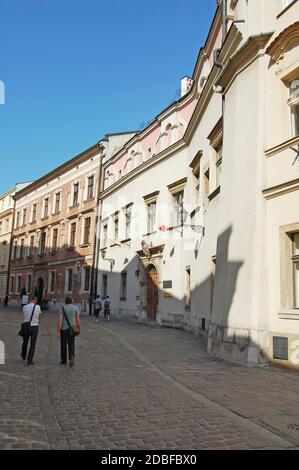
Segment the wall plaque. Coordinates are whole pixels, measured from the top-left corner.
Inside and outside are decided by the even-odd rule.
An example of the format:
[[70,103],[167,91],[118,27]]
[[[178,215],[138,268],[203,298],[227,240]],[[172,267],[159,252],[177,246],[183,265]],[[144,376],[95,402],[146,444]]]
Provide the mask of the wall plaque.
[[172,280],[166,280],[168,281],[163,281],[163,289],[171,289],[172,287]]

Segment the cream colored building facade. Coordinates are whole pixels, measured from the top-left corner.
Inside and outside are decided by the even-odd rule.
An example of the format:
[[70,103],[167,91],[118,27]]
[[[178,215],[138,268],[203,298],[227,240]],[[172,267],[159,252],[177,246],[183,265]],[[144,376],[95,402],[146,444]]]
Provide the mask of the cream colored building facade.
[[205,45],[200,51],[191,80],[193,86],[181,99],[162,112],[151,125],[130,140],[117,154],[103,162],[101,204],[101,232],[98,250],[98,292],[111,297],[114,315],[155,320],[160,324],[183,328],[208,337],[208,351],[249,365],[267,365],[269,361],[292,367],[299,367],[299,221],[298,214],[299,162],[296,158],[299,141],[299,0],[222,0],[219,5]]
[[7,293],[8,271],[9,267],[10,249],[12,233],[13,222],[14,214],[14,201],[13,197],[17,191],[25,187],[27,183],[18,184],[12,189],[0,197],[0,299],[3,300]]

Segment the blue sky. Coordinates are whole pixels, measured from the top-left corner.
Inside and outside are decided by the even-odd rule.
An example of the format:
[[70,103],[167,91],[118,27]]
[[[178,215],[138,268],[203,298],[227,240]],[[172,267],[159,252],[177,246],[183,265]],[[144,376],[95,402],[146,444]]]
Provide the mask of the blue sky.
[[137,130],[142,122],[149,121],[171,102],[180,86],[180,77],[192,74],[199,48],[204,45],[216,7],[216,0],[108,0],[0,0],[1,23],[0,32],[0,79],[5,85],[5,104],[0,106],[0,195],[17,183],[38,178],[97,142],[107,133]]

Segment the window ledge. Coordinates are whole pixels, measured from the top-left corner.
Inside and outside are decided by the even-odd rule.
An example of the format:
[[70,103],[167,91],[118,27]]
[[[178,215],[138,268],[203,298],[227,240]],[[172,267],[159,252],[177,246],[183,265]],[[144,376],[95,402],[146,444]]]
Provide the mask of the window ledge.
[[31,225],[33,225],[37,223],[37,220],[34,220],[28,223]]
[[283,309],[279,311],[278,314],[279,319],[286,319],[295,320],[299,320],[299,309]]
[[57,254],[58,250],[56,249],[54,249],[50,251],[49,252],[50,255],[54,255]]
[[95,198],[95,196],[91,196],[93,197],[88,198],[83,201],[85,203],[83,204],[93,201]]
[[220,192],[221,188],[221,186],[219,186],[214,190],[213,189],[212,193],[210,193],[208,197],[209,201],[210,201],[216,197]]
[[149,232],[142,235],[142,237],[145,237],[150,236],[158,233],[157,232],[155,229],[155,231]]
[[91,245],[90,241],[89,243],[84,243],[80,244],[80,248],[85,248],[90,246]]
[[119,246],[119,243],[117,242],[113,242],[115,243],[110,244],[110,248],[115,246]]
[[69,209],[79,208],[79,203],[75,204],[74,204],[70,206],[69,205]]
[[49,219],[49,216],[45,216],[41,218],[41,221],[44,221]]

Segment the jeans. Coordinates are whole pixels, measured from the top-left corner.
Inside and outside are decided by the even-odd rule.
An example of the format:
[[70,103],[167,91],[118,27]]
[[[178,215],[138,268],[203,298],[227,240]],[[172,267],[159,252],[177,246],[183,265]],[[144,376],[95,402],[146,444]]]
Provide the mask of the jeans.
[[68,334],[68,330],[61,330],[61,337],[60,335],[61,341],[61,362],[66,364],[67,360],[67,348],[68,346],[68,351],[69,361],[75,354],[75,336],[69,336]]
[[[26,361],[26,357],[28,362],[32,362],[35,350],[37,340],[38,332],[38,326],[32,326],[30,335],[23,337],[22,351],[21,354],[22,358]],[[27,357],[27,350],[29,339],[30,337],[30,347],[29,352]]]

